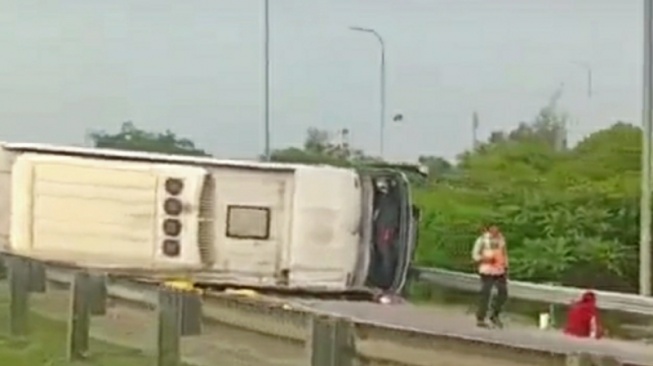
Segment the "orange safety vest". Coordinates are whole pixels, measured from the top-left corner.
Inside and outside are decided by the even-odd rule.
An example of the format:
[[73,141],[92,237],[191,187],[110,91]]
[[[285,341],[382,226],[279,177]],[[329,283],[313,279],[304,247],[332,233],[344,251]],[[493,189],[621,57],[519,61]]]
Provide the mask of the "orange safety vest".
[[508,263],[507,253],[505,241],[503,237],[493,238],[486,234],[481,239],[482,241],[480,249],[480,263],[477,271],[481,274],[492,275],[500,275],[505,274]]

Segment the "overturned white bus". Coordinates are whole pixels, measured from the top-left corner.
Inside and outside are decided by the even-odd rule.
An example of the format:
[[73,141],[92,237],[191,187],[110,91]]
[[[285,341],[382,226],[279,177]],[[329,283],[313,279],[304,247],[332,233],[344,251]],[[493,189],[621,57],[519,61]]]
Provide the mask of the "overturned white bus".
[[361,170],[323,166],[253,162],[26,143],[3,143],[0,150],[0,246],[5,252],[77,266],[138,273],[158,277],[185,274],[207,283],[257,287],[300,289],[310,291],[345,291],[357,288],[375,288],[393,292],[400,291],[404,285],[416,243],[416,214],[411,202],[410,189],[405,174],[394,168],[383,167]]

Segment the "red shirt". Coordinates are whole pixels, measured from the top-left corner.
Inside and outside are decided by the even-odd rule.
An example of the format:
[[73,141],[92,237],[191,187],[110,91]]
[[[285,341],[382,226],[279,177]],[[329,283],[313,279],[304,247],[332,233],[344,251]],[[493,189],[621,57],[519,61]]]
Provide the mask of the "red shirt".
[[600,322],[599,314],[596,305],[596,299],[594,293],[589,291],[582,295],[581,299],[571,305],[567,315],[567,319],[564,330],[564,333],[572,336],[581,337],[591,337],[600,338],[603,332]]

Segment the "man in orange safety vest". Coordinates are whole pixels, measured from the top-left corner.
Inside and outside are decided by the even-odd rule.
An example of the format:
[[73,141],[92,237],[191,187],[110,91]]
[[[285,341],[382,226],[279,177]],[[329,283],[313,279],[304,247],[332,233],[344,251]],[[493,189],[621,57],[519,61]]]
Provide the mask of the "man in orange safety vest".
[[491,310],[489,319],[494,326],[502,327],[502,323],[500,319],[500,315],[502,308],[506,301],[508,296],[507,287],[508,257],[506,242],[504,237],[497,226],[491,226],[475,241],[472,252],[472,258],[477,265],[478,272],[480,276],[481,286],[479,303],[476,315],[477,325],[483,327],[487,327],[486,318],[493,289],[497,288],[497,293],[494,299]]

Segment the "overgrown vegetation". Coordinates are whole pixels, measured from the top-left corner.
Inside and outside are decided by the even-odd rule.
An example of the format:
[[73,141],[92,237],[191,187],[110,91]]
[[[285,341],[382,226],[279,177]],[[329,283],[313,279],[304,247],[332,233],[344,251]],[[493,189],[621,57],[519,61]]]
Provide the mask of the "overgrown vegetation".
[[556,151],[547,139],[542,139],[536,123],[531,134],[498,142],[488,142],[477,151],[464,154],[452,172],[434,179],[419,190],[417,200],[425,210],[418,259],[422,264],[462,270],[470,270],[469,255],[470,246],[482,225],[490,223],[499,225],[507,237],[511,250],[511,276],[529,281],[561,283],[567,285],[589,286],[622,291],[634,291],[637,287],[640,145],[642,132],[636,127],[621,123],[593,134],[569,150]]
[[[623,291],[635,291],[637,287],[639,188],[641,133],[640,128],[624,123],[617,123],[607,129],[595,132],[573,147],[567,148],[560,134],[565,118],[551,107],[543,109],[533,122],[520,124],[513,131],[496,131],[475,150],[462,153],[454,164],[435,156],[423,156],[419,160],[431,168],[431,178],[427,181],[415,181],[416,203],[424,210],[417,260],[422,265],[466,271],[472,270],[469,253],[473,242],[483,224],[498,224],[508,238],[511,254],[511,277],[525,280],[594,287]],[[351,147],[344,142],[333,143],[328,133],[310,128],[304,146],[274,151],[273,157],[275,161],[345,165],[357,165],[379,160]],[[170,136],[141,133],[143,150],[171,152]],[[116,135],[103,134],[103,140],[96,139],[97,146],[108,146],[103,142],[123,139]],[[142,144],[133,141],[126,147],[139,150]],[[190,143],[192,149],[204,155]]]

